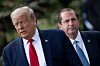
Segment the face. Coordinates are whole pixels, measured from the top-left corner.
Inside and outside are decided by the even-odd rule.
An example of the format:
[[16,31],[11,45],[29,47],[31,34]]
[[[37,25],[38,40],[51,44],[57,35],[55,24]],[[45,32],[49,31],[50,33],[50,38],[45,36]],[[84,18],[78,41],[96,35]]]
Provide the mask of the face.
[[65,32],[68,37],[74,39],[72,37],[73,35],[75,39],[76,36],[74,35],[77,35],[79,27],[79,21],[74,12],[72,11],[65,11],[67,12],[63,12],[61,13],[62,21],[61,19],[61,24],[59,24],[60,29],[61,29]]
[[22,38],[27,39],[27,40],[32,38],[35,33],[36,29],[36,19],[31,20],[27,15],[23,15],[18,18],[12,20],[15,27],[18,33]]

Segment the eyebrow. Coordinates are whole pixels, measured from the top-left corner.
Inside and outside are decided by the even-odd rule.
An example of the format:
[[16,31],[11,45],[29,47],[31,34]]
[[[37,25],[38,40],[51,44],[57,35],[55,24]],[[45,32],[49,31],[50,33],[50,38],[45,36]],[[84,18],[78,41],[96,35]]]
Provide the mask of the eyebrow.
[[[72,20],[74,20],[72,19],[76,20],[78,19],[74,17],[70,19]],[[68,21],[69,19],[65,19],[64,22]]]

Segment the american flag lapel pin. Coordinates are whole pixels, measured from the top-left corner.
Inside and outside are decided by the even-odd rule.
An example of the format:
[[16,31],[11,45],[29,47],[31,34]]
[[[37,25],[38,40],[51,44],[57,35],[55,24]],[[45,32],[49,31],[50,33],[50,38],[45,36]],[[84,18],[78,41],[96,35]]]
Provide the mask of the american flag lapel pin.
[[87,41],[90,42],[90,40]]
[[45,42],[48,42],[48,40],[45,40]]

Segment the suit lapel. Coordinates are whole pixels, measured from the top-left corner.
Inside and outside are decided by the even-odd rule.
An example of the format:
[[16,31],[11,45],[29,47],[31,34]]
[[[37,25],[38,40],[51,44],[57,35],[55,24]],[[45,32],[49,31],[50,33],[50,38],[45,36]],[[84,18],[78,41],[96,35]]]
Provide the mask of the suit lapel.
[[81,32],[82,38],[84,42],[87,52],[89,57],[90,62],[90,64],[92,59],[94,58],[92,57],[96,55],[94,55],[95,53],[93,49],[94,48],[93,44],[92,40],[93,41],[87,34],[88,33]]
[[52,66],[52,60],[51,51],[50,40],[50,36],[47,35],[45,31],[41,30],[39,30],[39,33],[42,45],[43,49],[46,62],[47,66]]
[[26,56],[23,44],[22,39],[21,37],[17,39],[19,40],[16,41],[16,46],[17,44],[16,49],[16,53],[18,56],[18,58],[19,64],[23,66],[24,65],[25,66],[29,66]]

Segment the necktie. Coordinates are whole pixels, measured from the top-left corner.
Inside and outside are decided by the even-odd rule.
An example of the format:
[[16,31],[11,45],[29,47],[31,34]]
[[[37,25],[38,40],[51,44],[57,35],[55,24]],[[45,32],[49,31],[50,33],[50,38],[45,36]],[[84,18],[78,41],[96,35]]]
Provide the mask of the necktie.
[[30,42],[29,48],[29,52],[30,62],[31,66],[39,66],[38,58],[35,50],[34,46],[32,45],[33,39],[31,39],[27,41]]
[[74,41],[74,44],[76,44],[76,51],[81,61],[84,66],[90,66],[82,50],[78,45],[77,42],[79,41]]

